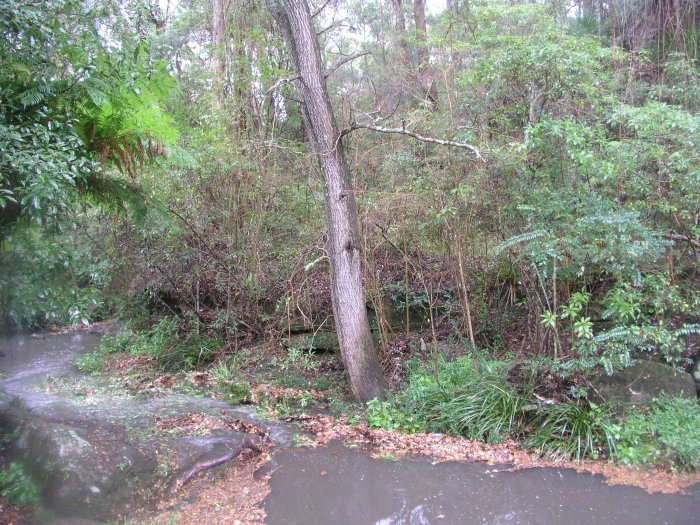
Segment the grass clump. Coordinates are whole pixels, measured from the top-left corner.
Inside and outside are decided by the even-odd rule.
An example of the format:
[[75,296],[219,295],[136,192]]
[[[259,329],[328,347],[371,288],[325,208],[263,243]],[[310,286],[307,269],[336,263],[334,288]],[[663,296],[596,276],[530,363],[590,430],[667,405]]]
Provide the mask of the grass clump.
[[106,357],[111,354],[127,351],[129,344],[129,336],[123,335],[114,337],[109,335],[103,335],[100,341],[100,348],[96,351],[85,354],[75,359],[74,363],[79,370],[87,375],[97,374],[103,369]]
[[577,402],[547,405],[533,419],[529,425],[531,434],[525,445],[542,450],[547,455],[558,457],[572,457],[578,460],[588,457],[596,460],[606,448],[609,453],[614,450],[609,431],[609,410],[605,407],[586,400]]
[[518,433],[524,422],[529,409],[531,389],[528,384],[521,390],[508,383],[506,376],[507,368],[504,362],[483,360],[473,356],[466,356],[447,362],[440,358],[430,367],[415,367],[410,371],[407,388],[394,400],[399,409],[419,427],[428,431],[455,434],[492,443],[500,442],[509,436]]

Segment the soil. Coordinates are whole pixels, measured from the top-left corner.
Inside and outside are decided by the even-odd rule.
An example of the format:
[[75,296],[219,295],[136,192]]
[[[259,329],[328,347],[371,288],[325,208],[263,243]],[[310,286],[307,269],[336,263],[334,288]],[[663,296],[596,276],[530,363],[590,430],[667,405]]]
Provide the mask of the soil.
[[255,472],[263,465],[269,461],[269,454],[264,454],[255,456],[243,454],[226,468],[198,476],[193,482],[186,486],[171,498],[161,501],[155,512],[143,512],[131,517],[133,523],[168,524],[175,522],[179,525],[198,525],[207,524],[234,525],[263,524],[265,519],[265,512],[262,508],[262,503],[270,491],[268,482],[269,476],[262,476],[256,479]]

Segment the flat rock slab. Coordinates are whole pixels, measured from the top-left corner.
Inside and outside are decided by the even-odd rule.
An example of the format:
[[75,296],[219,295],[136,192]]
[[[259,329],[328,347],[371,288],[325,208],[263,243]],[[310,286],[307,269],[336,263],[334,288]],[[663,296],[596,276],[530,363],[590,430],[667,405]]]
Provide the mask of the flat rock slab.
[[207,436],[170,435],[154,430],[154,419],[195,413],[216,417],[224,415],[262,428],[269,427],[274,442],[288,443],[293,435],[283,427],[263,421],[253,411],[210,399],[173,394],[151,399],[136,399],[127,395],[97,394],[80,399],[58,392],[50,386],[57,380],[95,381],[95,390],[99,391],[99,380],[82,377],[72,364],[75,358],[98,348],[99,336],[86,333],[32,336],[23,335],[0,338],[0,429],[8,441],[7,452],[10,460],[21,462],[41,489],[43,506],[54,515],[49,522],[77,523],[112,519],[126,514],[159,489],[168,488],[173,480],[196,464],[220,457],[236,447],[246,435],[238,432],[218,430]]
[[606,401],[619,404],[644,405],[665,394],[666,395],[691,399],[696,399],[696,388],[694,380],[690,374],[679,372],[669,365],[650,361],[640,361],[626,369],[617,371],[611,376],[601,375],[594,382],[594,386]]

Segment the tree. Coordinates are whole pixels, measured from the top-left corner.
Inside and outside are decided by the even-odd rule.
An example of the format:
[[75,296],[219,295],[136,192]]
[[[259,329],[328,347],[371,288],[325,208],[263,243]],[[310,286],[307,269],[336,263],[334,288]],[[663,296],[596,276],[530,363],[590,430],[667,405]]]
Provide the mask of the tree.
[[212,9],[212,54],[215,77],[214,88],[214,102],[215,108],[222,109],[224,98],[224,89],[226,74],[226,53],[225,49],[226,45],[226,15],[223,0],[213,0]]
[[319,46],[306,0],[268,0],[268,7],[284,37],[297,76],[296,87],[301,97],[303,117],[310,133],[311,142],[324,174],[324,194],[328,236],[326,248],[330,263],[331,291],[334,317],[342,356],[354,396],[361,402],[383,397],[386,385],[380,369],[376,350],[370,332],[362,280],[362,262],[355,196],[342,145],[326,87]]
[[417,45],[418,71],[419,78],[426,96],[433,106],[437,106],[438,100],[437,87],[435,81],[435,75],[430,65],[429,50],[427,44],[427,28],[425,10],[425,0],[414,0],[413,6]]

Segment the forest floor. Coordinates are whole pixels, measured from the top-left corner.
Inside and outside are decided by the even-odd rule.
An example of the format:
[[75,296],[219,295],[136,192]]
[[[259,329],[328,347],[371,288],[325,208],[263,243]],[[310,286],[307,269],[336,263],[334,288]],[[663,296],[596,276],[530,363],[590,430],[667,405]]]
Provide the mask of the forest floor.
[[[338,440],[368,449],[372,453],[396,456],[416,455],[430,458],[433,462],[454,461],[475,461],[493,464],[507,464],[513,469],[556,466],[603,476],[607,483],[637,486],[651,493],[669,493],[680,492],[692,485],[700,483],[700,472],[683,473],[668,469],[635,467],[616,464],[607,460],[588,460],[579,462],[563,458],[544,456],[536,450],[523,448],[518,442],[510,440],[494,445],[438,433],[404,433],[394,430],[370,429],[364,419],[363,407],[353,402],[340,369],[340,359],[333,353],[324,353],[313,357],[317,366],[290,366],[280,375],[268,360],[252,353],[247,355],[248,362],[238,370],[250,385],[250,395],[244,400],[266,417],[296,424],[314,439],[301,439],[296,444],[302,446],[322,446],[333,440]],[[241,394],[238,389],[227,392],[233,381],[217,380],[215,368],[174,374],[163,374],[154,360],[118,354],[108,357],[102,374],[112,382],[135,395],[160,396],[169,391],[182,391],[216,399],[239,398]],[[161,423],[174,426],[179,433],[203,434],[216,430],[218,422],[199,414],[191,414],[191,418]]]
[[[433,462],[481,462],[511,471],[536,467],[553,467],[570,468],[582,473],[601,475],[607,484],[637,486],[650,493],[683,493],[691,486],[700,483],[700,473],[681,473],[670,470],[629,467],[602,460],[577,462],[560,458],[546,457],[511,440],[495,445],[437,433],[406,433],[369,428],[363,417],[363,407],[352,403],[341,371],[338,357],[334,354],[302,355],[289,362],[287,357],[271,355],[268,349],[243,353],[235,371],[236,379],[221,379],[221,364],[209,368],[169,374],[163,372],[155,360],[118,354],[107,356],[102,373],[113,385],[140,396],[160,396],[172,391],[183,391],[217,399],[237,401],[241,398],[266,417],[294,424],[306,433],[294,442],[296,446],[321,447],[334,440],[364,449],[377,458],[427,457]],[[215,516],[218,523],[264,523],[265,513],[261,505],[269,492],[268,475],[254,475],[270,459],[267,453],[255,457],[245,457],[231,464],[228,469],[206,473],[176,496],[162,499],[155,513],[140,515],[138,523],[169,523],[172,518],[183,524],[206,523]],[[159,423],[163,431],[176,431],[180,434],[203,435],[217,430],[218,421],[191,413],[176,420],[164,420]],[[242,395],[238,387],[243,377],[250,393]]]

